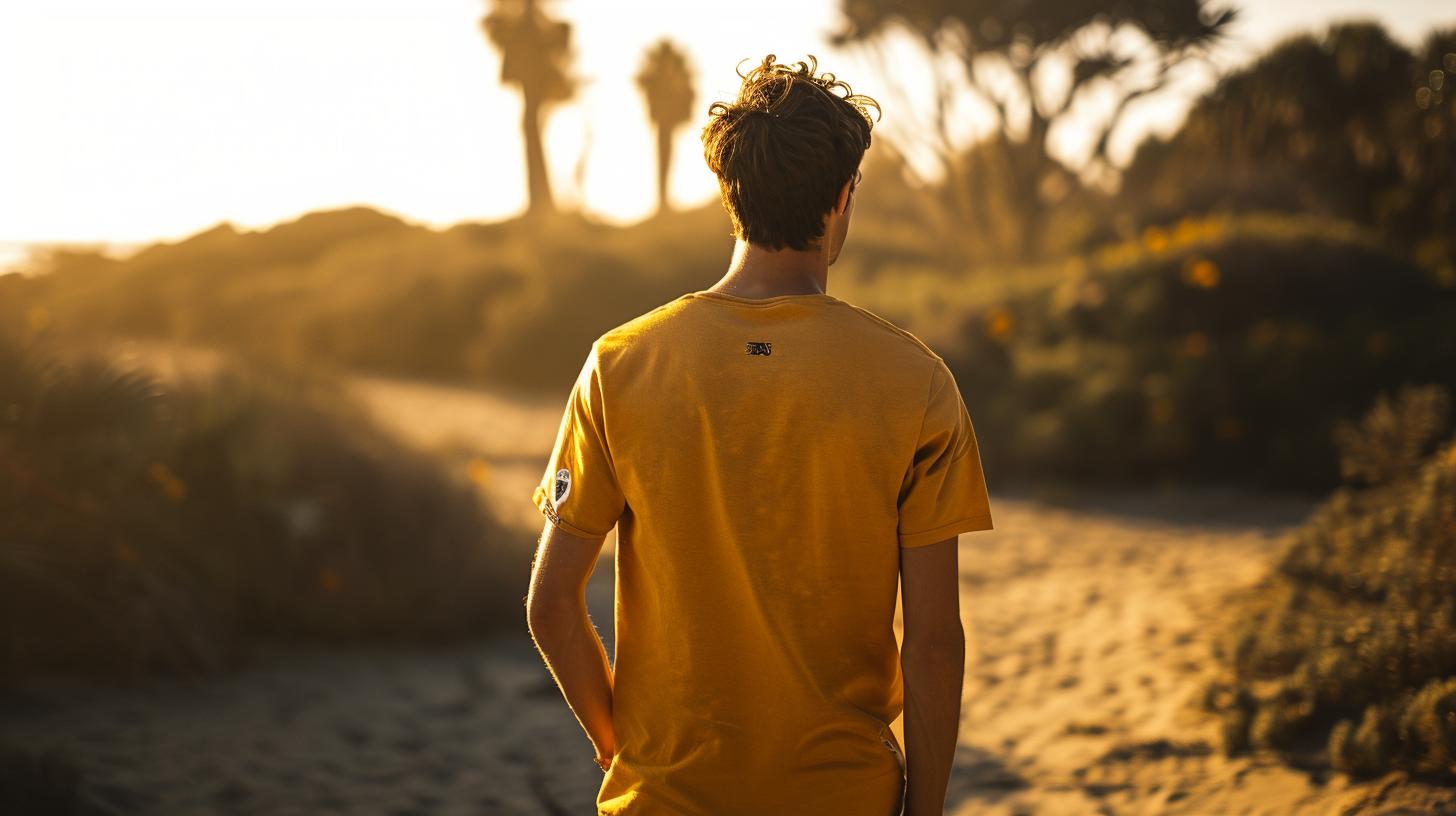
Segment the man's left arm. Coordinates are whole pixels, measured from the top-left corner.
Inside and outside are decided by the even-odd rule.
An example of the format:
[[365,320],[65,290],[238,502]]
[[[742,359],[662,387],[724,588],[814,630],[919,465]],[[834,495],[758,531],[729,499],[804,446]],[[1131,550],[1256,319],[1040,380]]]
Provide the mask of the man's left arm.
[[569,533],[547,522],[535,560],[527,603],[527,619],[530,632],[570,706],[596,748],[598,762],[605,770],[610,764],[616,748],[612,719],[613,695],[613,672],[604,646],[588,615],[585,600],[585,588],[601,549],[604,538],[586,539]]

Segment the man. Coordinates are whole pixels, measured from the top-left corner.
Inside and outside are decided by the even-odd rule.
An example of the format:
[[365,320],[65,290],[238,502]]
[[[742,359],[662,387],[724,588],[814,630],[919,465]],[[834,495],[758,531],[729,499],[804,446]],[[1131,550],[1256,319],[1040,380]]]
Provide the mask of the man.
[[[957,736],[965,652],[958,607],[957,534],[992,526],[974,433],[954,381],[941,360],[907,332],[825,294],[828,272],[846,237],[861,159],[870,142],[869,100],[809,64],[783,65],[770,56],[745,76],[736,101],[714,104],[702,138],[738,239],[728,273],[710,290],[689,294],[604,335],[594,346],[571,395],[547,473],[535,499],[547,518],[527,604],[531,632],[607,772],[598,799],[599,813],[710,816],[882,816],[941,814]],[[583,591],[605,535],[618,527],[615,669],[587,615]],[[904,648],[897,649],[893,628],[898,585],[903,595]],[[905,751],[903,755],[889,725],[903,710]]]

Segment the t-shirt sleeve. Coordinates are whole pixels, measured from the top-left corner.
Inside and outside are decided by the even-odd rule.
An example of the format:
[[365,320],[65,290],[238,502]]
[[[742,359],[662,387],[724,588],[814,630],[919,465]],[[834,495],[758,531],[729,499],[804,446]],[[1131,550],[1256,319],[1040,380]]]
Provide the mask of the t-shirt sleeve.
[[605,413],[597,347],[594,346],[571,392],[550,460],[541,484],[535,489],[533,498],[537,506],[552,524],[574,535],[585,538],[601,538],[610,531],[624,511],[625,501],[618,483],[606,436]]
[[972,424],[953,377],[944,364],[938,362],[930,383],[929,396],[913,458],[899,494],[899,542],[901,547],[925,546],[966,532],[992,529],[989,500]]

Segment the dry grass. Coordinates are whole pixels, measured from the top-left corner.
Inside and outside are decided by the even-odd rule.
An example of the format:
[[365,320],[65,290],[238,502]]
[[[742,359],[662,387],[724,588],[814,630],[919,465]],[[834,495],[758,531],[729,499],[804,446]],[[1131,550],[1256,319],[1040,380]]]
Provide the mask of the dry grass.
[[353,371],[471,381],[561,390],[568,388],[592,341],[604,332],[684,292],[707,287],[719,276],[732,248],[726,215],[717,208],[668,215],[628,228],[606,227],[572,214],[487,225],[463,224],[441,232],[414,226],[367,208],[313,213],[261,232],[240,232],[225,224],[173,244],[157,244],[120,263],[94,254],[56,253],[38,262],[39,276],[0,281],[0,298],[9,290],[31,305],[31,317],[59,336],[146,339],[181,345],[216,347],[287,369],[323,364]]
[[229,663],[237,645],[256,637],[343,640],[424,640],[475,635],[516,619],[530,550],[488,517],[470,486],[430,458],[387,439],[330,388],[227,367],[206,381],[167,384],[91,355],[71,355],[11,336],[0,345],[0,671],[41,668],[212,669]]

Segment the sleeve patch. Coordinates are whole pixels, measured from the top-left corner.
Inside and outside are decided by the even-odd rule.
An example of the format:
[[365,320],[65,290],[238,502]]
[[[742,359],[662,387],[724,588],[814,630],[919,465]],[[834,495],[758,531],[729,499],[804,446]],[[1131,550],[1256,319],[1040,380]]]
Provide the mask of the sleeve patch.
[[553,491],[553,505],[559,506],[567,499],[570,494],[571,486],[571,475],[569,470],[563,468],[557,471],[554,478]]

